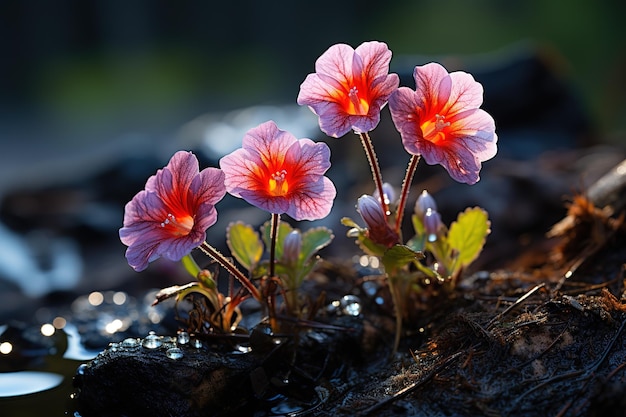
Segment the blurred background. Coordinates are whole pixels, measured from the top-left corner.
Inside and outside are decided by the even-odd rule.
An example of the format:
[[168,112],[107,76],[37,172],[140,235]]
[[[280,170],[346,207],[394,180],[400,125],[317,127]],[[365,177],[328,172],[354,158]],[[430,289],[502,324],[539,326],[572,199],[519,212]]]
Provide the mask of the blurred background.
[[[32,318],[34,306],[69,302],[78,295],[96,290],[133,289],[171,285],[172,267],[161,263],[138,275],[127,266],[117,232],[122,223],[124,204],[142,188],[148,176],[164,165],[176,149],[193,149],[208,166],[239,145],[244,132],[269,118],[296,135],[328,141],[333,150],[333,167],[328,174],[339,186],[338,212],[326,221],[339,238],[345,233],[338,219],[343,215],[356,216],[353,197],[371,191],[369,172],[357,141],[323,138],[313,114],[295,104],[300,84],[313,69],[315,60],[333,43],[344,42],[355,47],[365,40],[382,40],[393,50],[392,71],[400,73],[403,85],[412,86],[412,67],[437,59],[451,70],[468,70],[485,86],[485,108],[495,116],[502,151],[494,161],[486,163],[479,186],[454,188],[436,167],[419,167],[414,198],[423,184],[435,195],[449,222],[455,212],[470,204],[481,204],[492,213],[494,235],[509,233],[517,238],[532,230],[544,230],[562,215],[563,194],[579,189],[622,159],[626,127],[626,3],[616,0],[535,0],[515,1],[475,0],[350,1],[324,0],[305,2],[117,0],[0,1],[0,166],[0,321]],[[401,146],[386,112],[374,140],[387,141],[379,150],[386,179],[399,185],[408,159],[404,154],[396,166]],[[258,226],[267,216],[226,200],[210,236],[221,240],[227,223],[240,218]]]

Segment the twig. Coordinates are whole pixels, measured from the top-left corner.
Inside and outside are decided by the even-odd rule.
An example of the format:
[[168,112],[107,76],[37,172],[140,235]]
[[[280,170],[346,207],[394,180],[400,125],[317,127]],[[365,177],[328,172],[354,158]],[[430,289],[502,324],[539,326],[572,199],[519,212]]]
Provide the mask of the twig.
[[385,406],[399,399],[423,385],[438,373],[444,369],[460,356],[464,352],[458,352],[446,358],[441,360],[436,364],[433,367],[426,375],[419,380],[400,390],[385,399],[380,401],[368,408],[357,413],[356,416],[368,416]]
[[545,282],[537,285],[530,290],[525,294],[516,300],[513,304],[506,308],[506,309],[491,320],[486,327],[488,329],[498,320],[499,320],[513,309],[522,303],[533,294],[541,288],[545,286]]

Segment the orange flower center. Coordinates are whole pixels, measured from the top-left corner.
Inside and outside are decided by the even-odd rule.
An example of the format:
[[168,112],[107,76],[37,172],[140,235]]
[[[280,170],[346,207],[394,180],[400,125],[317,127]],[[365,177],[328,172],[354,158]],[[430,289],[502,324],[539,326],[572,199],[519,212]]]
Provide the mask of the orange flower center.
[[346,113],[350,115],[355,115],[364,116],[368,114],[369,109],[369,105],[368,101],[364,98],[359,96],[359,91],[355,85],[350,90],[348,94],[348,99],[344,105]]
[[449,126],[450,126],[450,122],[445,122],[445,116],[440,115],[436,114],[434,118],[429,120],[425,122],[420,126],[422,131],[423,137],[427,140],[435,144],[445,139],[445,134],[444,129]]
[[175,236],[184,236],[188,235],[191,231],[194,225],[194,221],[192,216],[188,215],[182,216],[177,217],[170,213],[169,212],[167,216],[164,220],[160,225],[163,228],[167,228],[170,233]]
[[283,170],[277,171],[270,176],[268,183],[268,191],[271,195],[276,196],[283,196],[288,193],[289,188],[289,184],[286,178],[287,174],[287,170],[281,169]]

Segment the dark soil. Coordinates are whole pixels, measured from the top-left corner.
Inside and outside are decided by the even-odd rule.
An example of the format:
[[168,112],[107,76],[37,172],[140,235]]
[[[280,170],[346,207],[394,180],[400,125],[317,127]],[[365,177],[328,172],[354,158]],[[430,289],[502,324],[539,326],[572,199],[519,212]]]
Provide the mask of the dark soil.
[[510,268],[467,275],[452,295],[416,301],[416,315],[406,325],[399,353],[391,354],[394,324],[386,302],[374,302],[386,296],[383,281],[376,296],[368,296],[362,285],[381,277],[363,275],[337,262],[323,264],[307,291],[316,296],[323,287],[329,301],[351,292],[361,297],[363,313],[355,318],[324,309],[314,323],[301,323],[297,336],[270,336],[260,325],[243,341],[252,351],[244,354],[234,354],[242,338],[206,339],[202,349],[185,348],[185,360],[173,361],[165,358],[162,351],[139,348],[134,350],[109,349],[81,370],[76,382],[82,416],[142,415],[215,416],[245,415],[376,416],[596,416],[625,415],[626,369],[626,319],[625,288],[626,232],[621,215],[609,206],[601,211],[582,195],[573,199],[565,219],[552,229],[551,235],[510,261]]

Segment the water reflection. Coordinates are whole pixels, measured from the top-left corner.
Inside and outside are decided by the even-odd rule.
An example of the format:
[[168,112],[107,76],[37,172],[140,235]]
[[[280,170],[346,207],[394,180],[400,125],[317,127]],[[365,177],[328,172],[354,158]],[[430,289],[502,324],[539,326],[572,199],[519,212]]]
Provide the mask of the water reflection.
[[47,372],[27,371],[0,373],[0,397],[10,397],[30,394],[50,389],[55,387],[62,383],[64,377],[59,374]]

